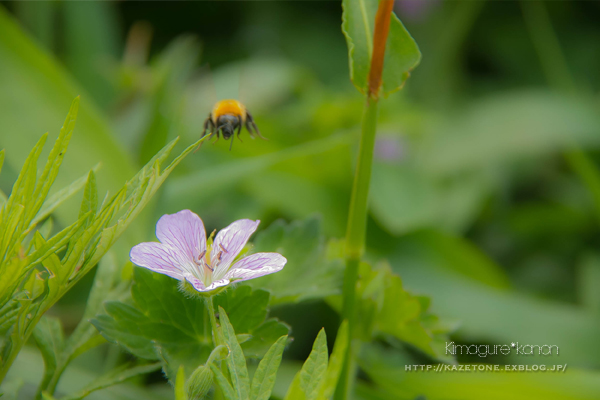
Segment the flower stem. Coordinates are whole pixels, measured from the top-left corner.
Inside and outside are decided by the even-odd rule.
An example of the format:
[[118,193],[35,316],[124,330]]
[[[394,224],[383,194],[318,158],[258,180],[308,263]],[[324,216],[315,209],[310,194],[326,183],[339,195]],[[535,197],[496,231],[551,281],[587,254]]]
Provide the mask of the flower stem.
[[210,296],[205,300],[210,320],[211,324],[212,332],[212,336],[213,342],[215,347],[219,345],[225,343],[221,339],[220,331],[217,324],[214,306],[213,301],[213,296]]
[[[212,337],[215,348],[220,345],[226,344],[221,335],[221,332],[217,324],[215,311],[213,301],[213,296],[208,296],[205,300],[206,305],[210,319],[211,326],[212,330]],[[224,395],[222,391],[218,385],[215,386],[214,399],[216,400],[220,400],[224,399]],[[219,362],[224,373],[226,373],[226,366]],[[210,356],[206,364],[207,366],[211,361]]]

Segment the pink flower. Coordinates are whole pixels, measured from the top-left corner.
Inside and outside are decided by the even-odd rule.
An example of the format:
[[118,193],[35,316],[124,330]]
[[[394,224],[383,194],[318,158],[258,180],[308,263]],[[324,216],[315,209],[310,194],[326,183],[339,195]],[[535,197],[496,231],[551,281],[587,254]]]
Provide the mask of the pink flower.
[[199,216],[188,210],[183,210],[177,213],[162,215],[156,226],[156,235],[160,242],[149,242],[141,243],[133,247],[130,253],[130,259],[134,264],[191,284],[196,291],[207,292],[223,287],[234,281],[244,281],[280,271],[288,261],[279,253],[258,253],[236,260],[249,238],[255,231],[260,221],[254,221],[246,219],[235,221],[216,235],[213,243],[207,243],[204,225]]

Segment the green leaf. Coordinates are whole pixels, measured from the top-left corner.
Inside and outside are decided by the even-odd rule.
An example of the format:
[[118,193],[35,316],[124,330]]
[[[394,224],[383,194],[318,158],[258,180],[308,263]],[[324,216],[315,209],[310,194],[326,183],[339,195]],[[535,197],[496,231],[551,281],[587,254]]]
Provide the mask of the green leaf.
[[[351,81],[361,93],[366,94],[368,86],[368,77],[373,49],[373,36],[376,14],[379,2],[366,0],[343,0],[343,17],[342,30],[346,38],[348,49]],[[420,63],[421,54],[416,43],[398,18],[393,13],[387,41],[383,74],[383,90],[384,96],[401,88],[413,69]]]
[[63,397],[62,400],[80,400],[87,396],[91,393],[123,382],[136,376],[146,374],[155,371],[161,367],[161,363],[153,363],[144,365],[132,366],[128,364],[125,364],[114,369],[92,381],[81,390],[76,393]]
[[285,400],[306,400],[306,396],[304,392],[300,386],[300,371],[294,377],[290,386],[289,387],[284,399]]
[[14,253],[15,248],[22,239],[22,234],[29,225],[28,214],[32,203],[31,198],[35,188],[37,168],[37,162],[48,134],[44,134],[39,140],[30,152],[24,163],[20,173],[12,188],[11,194],[5,205],[0,211],[0,225],[3,229],[0,233],[0,262],[4,261]]
[[181,365],[177,372],[175,383],[175,400],[188,400],[187,394],[185,388],[186,379],[184,367],[185,366]]
[[[9,198],[7,205],[0,210],[0,255],[5,254],[0,260],[1,273],[11,277],[0,282],[0,305],[5,306],[21,282],[28,300],[18,312],[16,324],[19,328],[18,332],[11,332],[10,340],[4,342],[0,380],[4,377],[14,358],[33,331],[41,316],[63,295],[94,267],[141,211],[178,163],[198,145],[199,141],[187,148],[161,172],[162,166],[178,139],[173,141],[163,149],[132,179],[112,197],[107,197],[96,214],[97,196],[95,186],[95,174],[91,172],[79,219],[72,225],[46,241],[38,231],[33,234],[35,250],[25,257],[19,253],[26,234],[26,228],[33,229],[29,224],[43,203],[39,198],[31,199],[35,195],[44,197],[49,189],[44,182],[51,182],[56,175],[73,127],[73,120],[77,102],[76,101],[51,153],[41,179],[36,185],[36,163],[46,136],[41,139],[31,152]],[[41,261],[46,270],[37,274],[29,272]],[[53,375],[49,390],[53,391],[59,377]],[[96,345],[94,339],[90,338],[81,348]],[[59,259],[56,253],[66,245],[66,249]],[[59,376],[68,359],[59,369],[54,368]],[[20,203],[34,205],[34,209],[25,207]],[[1,262],[8,254],[10,263]]]
[[227,296],[222,295],[215,298],[215,307],[222,307],[227,310],[228,320],[236,327],[236,331],[241,332],[249,332],[251,328],[256,327],[264,321],[267,315],[267,311],[265,306],[269,301],[269,293],[264,290],[254,290],[248,286],[240,286],[234,291],[230,291]]
[[83,199],[80,209],[79,218],[82,218],[84,215],[89,214],[87,217],[90,222],[95,216],[97,211],[98,205],[98,197],[96,183],[96,178],[93,170],[89,172],[87,183],[84,190]]
[[230,351],[230,355],[226,360],[232,383],[237,396],[240,400],[247,399],[249,392],[249,378],[244,355],[236,337],[235,332],[230,322],[224,309],[219,306],[219,319],[221,324],[221,328],[224,340]]
[[268,400],[271,394],[284,349],[287,341],[288,335],[281,337],[274,343],[259,364],[252,380],[252,384],[250,392],[250,400]]
[[306,395],[306,400],[311,400],[315,399],[318,393],[319,386],[325,376],[325,372],[328,364],[328,354],[325,330],[321,329],[313,345],[312,351],[303,366],[300,372],[300,386]]
[[332,398],[343,366],[343,362],[349,341],[348,321],[344,320],[339,328],[333,350],[328,363],[325,377],[321,383],[316,400],[327,400]]
[[432,357],[449,362],[453,362],[453,358],[440,349],[436,342],[446,340],[447,329],[443,328],[438,322],[437,317],[429,313],[427,309],[429,303],[428,299],[415,296],[404,289],[401,278],[393,273],[388,265],[383,263],[373,269],[368,264],[362,263],[361,270],[360,294],[363,302],[370,304],[373,315],[373,325],[374,333],[390,335],[414,346]]
[[[166,374],[172,380],[179,365],[184,365],[187,371],[194,371],[201,361],[207,358],[212,349],[212,343],[210,323],[203,301],[195,298],[189,299],[179,290],[178,281],[167,276],[155,273],[143,268],[135,268],[132,291],[133,305],[113,301],[105,304],[106,314],[98,316],[91,321],[107,340],[117,343],[138,357],[150,359],[164,359],[167,363]],[[230,322],[236,332],[240,334],[249,334],[253,337],[242,345],[245,349],[248,345],[248,354],[255,356],[261,355],[283,334],[287,334],[290,328],[273,319],[265,321],[267,304],[269,300],[268,293],[261,290],[251,290],[246,286],[240,285],[235,288],[231,288],[216,296],[215,303],[226,310],[231,317]],[[242,300],[251,305],[253,310],[248,309]]]
[[318,396],[321,383],[323,382],[328,364],[328,354],[326,336],[324,329],[321,329],[313,345],[312,350],[302,368],[297,374],[284,400],[294,400],[298,399],[313,400]]
[[50,152],[46,165],[38,181],[33,195],[34,205],[27,216],[28,220],[33,219],[40,209],[47,196],[49,191],[57,176],[72,136],[79,108],[79,102],[80,98],[76,97],[72,103],[68,114],[53,147]]
[[226,400],[240,400],[240,398],[236,396],[235,392],[230,383],[224,375],[222,371],[217,367],[213,364],[211,364],[210,367],[214,375],[216,381],[222,391],[223,395]]
[[264,231],[257,235],[252,252],[277,252],[285,256],[288,260],[286,265],[282,271],[248,282],[249,286],[265,288],[272,292],[271,304],[293,303],[310,299],[315,299],[341,293],[341,285],[344,265],[340,258],[331,259],[327,258],[327,245],[322,233],[320,219],[314,217],[308,219],[287,224],[282,221],[277,221]]

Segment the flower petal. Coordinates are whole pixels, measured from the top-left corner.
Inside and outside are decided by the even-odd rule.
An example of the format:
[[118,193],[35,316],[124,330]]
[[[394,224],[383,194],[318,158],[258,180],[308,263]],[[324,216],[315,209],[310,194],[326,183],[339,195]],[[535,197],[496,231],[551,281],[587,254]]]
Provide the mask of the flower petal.
[[279,271],[285,266],[287,259],[280,254],[276,253],[256,253],[240,260],[236,263],[233,266],[225,276],[225,278],[232,280],[238,280],[243,281],[259,277]]
[[156,226],[156,236],[161,242],[177,250],[184,255],[187,260],[197,260],[202,253],[206,251],[206,235],[203,223],[199,216],[189,210],[183,210],[174,214],[165,214],[159,220]]
[[133,263],[141,267],[144,267],[153,271],[164,274],[176,279],[183,280],[183,272],[180,266],[182,262],[178,259],[180,255],[175,253],[172,249],[160,243],[152,242],[144,242],[133,247],[130,252],[130,258]]
[[212,282],[207,288],[201,280],[197,278],[190,274],[186,274],[185,279],[198,291],[202,292],[206,292],[211,291],[219,287],[225,286],[230,283],[230,279],[222,279]]
[[226,272],[233,261],[243,248],[251,235],[255,232],[260,221],[254,221],[247,219],[243,219],[234,222],[218,233],[214,241],[211,252],[211,263],[215,269],[214,275],[220,278]]

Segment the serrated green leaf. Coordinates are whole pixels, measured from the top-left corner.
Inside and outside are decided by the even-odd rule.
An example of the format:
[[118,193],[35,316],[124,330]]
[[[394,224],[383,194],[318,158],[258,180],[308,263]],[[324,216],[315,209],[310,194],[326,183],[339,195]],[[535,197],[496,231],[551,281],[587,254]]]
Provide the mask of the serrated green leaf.
[[4,335],[9,329],[13,327],[15,321],[16,321],[19,311],[20,301],[26,294],[23,290],[14,294],[11,299],[4,304],[0,309],[0,336]]
[[219,318],[221,325],[222,334],[226,344],[230,351],[230,355],[226,361],[235,393],[240,400],[247,399],[249,394],[249,377],[246,365],[245,357],[237,340],[234,329],[230,322],[224,309],[219,305]]
[[86,217],[89,219],[93,219],[97,211],[98,203],[98,196],[97,192],[96,179],[94,171],[90,171],[89,173],[87,182],[84,190],[83,199],[80,209],[79,218],[81,218],[86,214],[90,214]]
[[211,364],[210,367],[214,375],[216,381],[222,391],[225,400],[240,400],[240,398],[236,396],[234,390],[229,382],[220,369],[213,364]]
[[222,307],[227,310],[228,318],[235,327],[237,331],[244,332],[248,332],[251,327],[255,327],[266,319],[267,313],[266,307],[269,301],[269,293],[264,290],[254,290],[248,286],[241,286],[225,296],[223,295],[215,297],[215,307]]
[[[373,37],[376,14],[379,2],[367,0],[343,0],[343,17],[342,30],[347,40],[351,81],[361,93],[366,94],[368,87],[368,77],[373,49]],[[413,69],[419,64],[421,56],[418,46],[401,22],[393,13],[386,45],[385,59],[382,78],[384,96],[401,88]]]
[[[203,301],[188,298],[179,290],[178,281],[164,275],[154,273],[146,269],[135,267],[134,272],[134,283],[132,287],[133,306],[117,302],[105,303],[106,315],[99,315],[92,322],[106,339],[119,344],[137,356],[150,359],[158,359],[157,348],[161,357],[176,368],[180,365],[184,365],[187,371],[193,371],[201,362],[207,358],[212,349],[211,329],[207,312]],[[251,334],[251,339],[244,343],[244,349],[248,346],[249,352],[254,356],[261,356],[275,340],[290,331],[287,326],[275,320],[264,321],[268,299],[261,290],[251,291],[246,286],[239,286],[227,290],[215,297],[215,303],[228,311],[231,306],[231,317],[230,321],[235,331],[241,334]],[[258,310],[242,315],[248,311],[238,303],[243,298],[252,303]],[[166,370],[168,378],[173,379],[175,371],[170,368]]]
[[448,357],[438,345],[436,341],[446,338],[447,330],[440,327],[436,317],[428,312],[427,308],[429,304],[428,299],[411,294],[403,288],[401,277],[393,273],[387,263],[383,262],[374,267],[366,263],[361,263],[357,295],[360,300],[357,307],[359,316],[357,317],[361,322],[359,332],[362,340],[369,341],[375,336],[390,335],[398,339],[411,344],[425,353],[440,360],[450,362],[454,361],[453,357]]
[[271,347],[259,364],[253,378],[250,393],[250,400],[269,400],[275,381],[276,375],[280,365],[282,356],[287,340],[287,335],[279,338]]
[[320,219],[314,217],[308,219],[287,224],[282,221],[277,221],[257,235],[254,243],[253,252],[277,252],[285,256],[288,260],[284,269],[278,273],[265,276],[248,282],[247,284],[256,288],[260,287],[268,289],[272,294],[271,304],[293,303],[305,300],[321,298],[341,293],[341,284],[343,276],[344,265],[341,259],[329,259],[326,254],[327,246],[322,232]]
[[60,166],[66,153],[74,129],[79,107],[79,102],[80,98],[76,97],[73,101],[67,116],[48,158],[46,165],[36,185],[34,195],[33,193],[34,204],[27,216],[29,220],[33,219],[40,209],[46,197],[58,174]]

